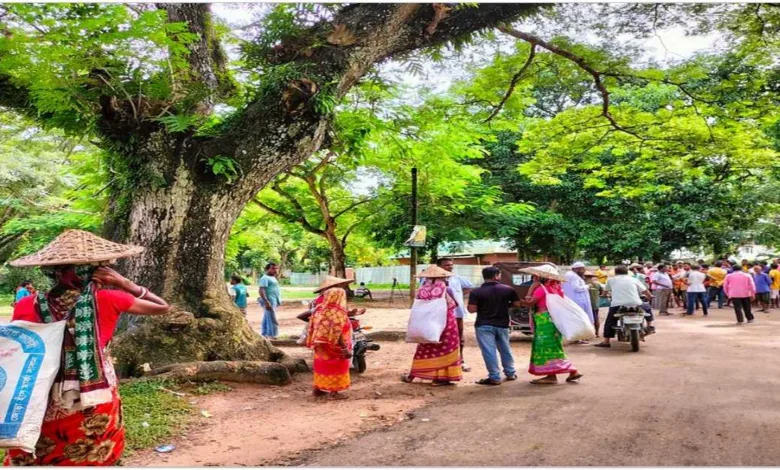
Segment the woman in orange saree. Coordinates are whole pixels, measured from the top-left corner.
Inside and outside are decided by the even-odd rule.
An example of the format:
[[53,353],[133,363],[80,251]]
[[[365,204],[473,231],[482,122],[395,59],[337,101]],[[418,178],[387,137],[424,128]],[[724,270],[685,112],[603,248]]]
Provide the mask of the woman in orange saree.
[[460,341],[455,313],[457,304],[448,289],[444,279],[428,277],[417,291],[417,299],[430,300],[439,298],[445,295],[447,303],[446,311],[447,321],[439,343],[424,343],[418,344],[413,360],[410,373],[401,377],[404,382],[411,383],[414,378],[432,381],[433,386],[451,385],[462,379],[462,370],[460,354]]
[[350,363],[352,347],[351,337],[352,333],[346,307],[346,293],[344,289],[337,287],[332,287],[322,293],[322,300],[316,307],[309,322],[309,327],[306,346],[314,350],[314,370],[313,395],[318,396],[329,395],[333,399],[347,398],[338,393],[350,387]]

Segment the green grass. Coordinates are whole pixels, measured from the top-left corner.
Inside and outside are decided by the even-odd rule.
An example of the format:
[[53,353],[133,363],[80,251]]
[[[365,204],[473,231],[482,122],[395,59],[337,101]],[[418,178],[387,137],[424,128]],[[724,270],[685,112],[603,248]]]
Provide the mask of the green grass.
[[13,310],[11,305],[14,299],[14,296],[10,294],[0,294],[0,316],[11,316]]
[[[212,382],[193,383],[185,387],[163,380],[150,380],[148,381],[134,381],[120,385],[126,430],[126,455],[131,455],[133,451],[166,444],[169,439],[178,435],[185,425],[194,414],[187,397],[180,397],[160,389],[164,388],[173,391],[202,396],[214,393],[233,391],[231,387],[216,381]],[[149,426],[144,426],[144,421]]]
[[[176,390],[175,384],[164,381],[136,381],[120,385],[126,430],[126,447],[128,456],[135,450],[163,445],[165,440],[173,436],[186,422],[192,410],[187,401],[170,393],[162,391],[159,387],[164,387],[170,390]],[[144,421],[149,427],[143,425]]]

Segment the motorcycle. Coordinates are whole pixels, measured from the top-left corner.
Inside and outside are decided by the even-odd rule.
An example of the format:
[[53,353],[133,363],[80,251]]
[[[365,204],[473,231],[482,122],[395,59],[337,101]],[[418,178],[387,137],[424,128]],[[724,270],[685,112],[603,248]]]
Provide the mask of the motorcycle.
[[640,307],[630,307],[622,306],[615,315],[617,322],[615,329],[617,334],[617,340],[621,342],[630,342],[632,351],[635,352],[639,351],[641,342],[645,341],[645,336],[649,333],[646,326],[645,317],[651,316]]
[[[366,356],[366,351],[376,351],[380,350],[380,345],[374,342],[365,335],[364,331],[370,330],[371,326],[361,326],[360,321],[355,317],[365,313],[365,309],[352,309],[348,314],[352,331],[352,339],[353,347],[351,368],[355,369],[358,373],[363,373],[367,369]],[[297,318],[308,323],[311,316],[314,310],[313,303],[308,303],[304,301],[303,304],[309,306],[309,310],[297,316]],[[297,344],[304,344],[308,328],[304,328],[303,333]]]

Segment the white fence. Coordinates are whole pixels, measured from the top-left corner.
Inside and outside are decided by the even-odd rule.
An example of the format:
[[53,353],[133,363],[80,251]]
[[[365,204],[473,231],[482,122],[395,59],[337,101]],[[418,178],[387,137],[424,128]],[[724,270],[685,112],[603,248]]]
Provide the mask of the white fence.
[[292,272],[289,277],[291,285],[308,286],[315,286],[320,284],[324,280],[328,273],[324,272],[314,274],[310,273],[296,273]]
[[[379,267],[359,268],[355,269],[357,283],[364,282],[368,285],[387,284],[392,284],[394,278],[401,284],[409,284],[410,276],[410,270],[409,266],[400,265],[396,266]],[[468,280],[475,285],[480,285],[482,282],[482,269],[486,267],[485,265],[454,265],[454,272],[460,276]],[[302,273],[291,273],[290,278],[291,285],[310,286],[318,285],[324,279],[327,274],[323,272],[318,274]],[[420,272],[429,266],[428,264],[419,264],[416,272]],[[570,269],[561,265],[559,269],[562,273]]]
[[[380,267],[362,268],[356,269],[356,279],[357,283],[364,282],[368,285],[385,284],[392,284],[394,277],[401,284],[409,284],[410,280],[410,266],[389,266],[387,267]],[[453,272],[474,283],[480,284],[482,277],[481,270],[486,266],[456,265]],[[430,266],[427,264],[421,264],[417,266],[417,273]]]

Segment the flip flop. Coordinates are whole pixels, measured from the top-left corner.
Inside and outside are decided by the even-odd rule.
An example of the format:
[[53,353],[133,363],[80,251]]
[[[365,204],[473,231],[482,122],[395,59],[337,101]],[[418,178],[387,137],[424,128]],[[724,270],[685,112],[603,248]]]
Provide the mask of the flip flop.
[[592,346],[596,347],[607,348],[611,348],[611,344],[605,343],[599,343]]
[[581,378],[583,377],[583,374],[579,373],[575,374],[575,375],[567,377],[566,382],[570,382],[571,383],[576,382]]
[[447,382],[437,381],[433,381],[430,386],[437,387],[450,386],[454,386],[457,385],[453,382]]
[[516,375],[508,376],[504,379],[507,381],[514,381],[518,380],[518,376],[515,374]]
[[406,374],[401,376],[401,381],[405,383],[412,383],[414,378]]
[[484,378],[476,382],[476,384],[483,385],[489,385],[493,386],[500,385],[502,381],[496,381],[488,378]]
[[542,385],[555,385],[558,383],[557,379],[553,381],[547,378],[543,378],[541,379],[537,379],[530,381],[531,384]]

